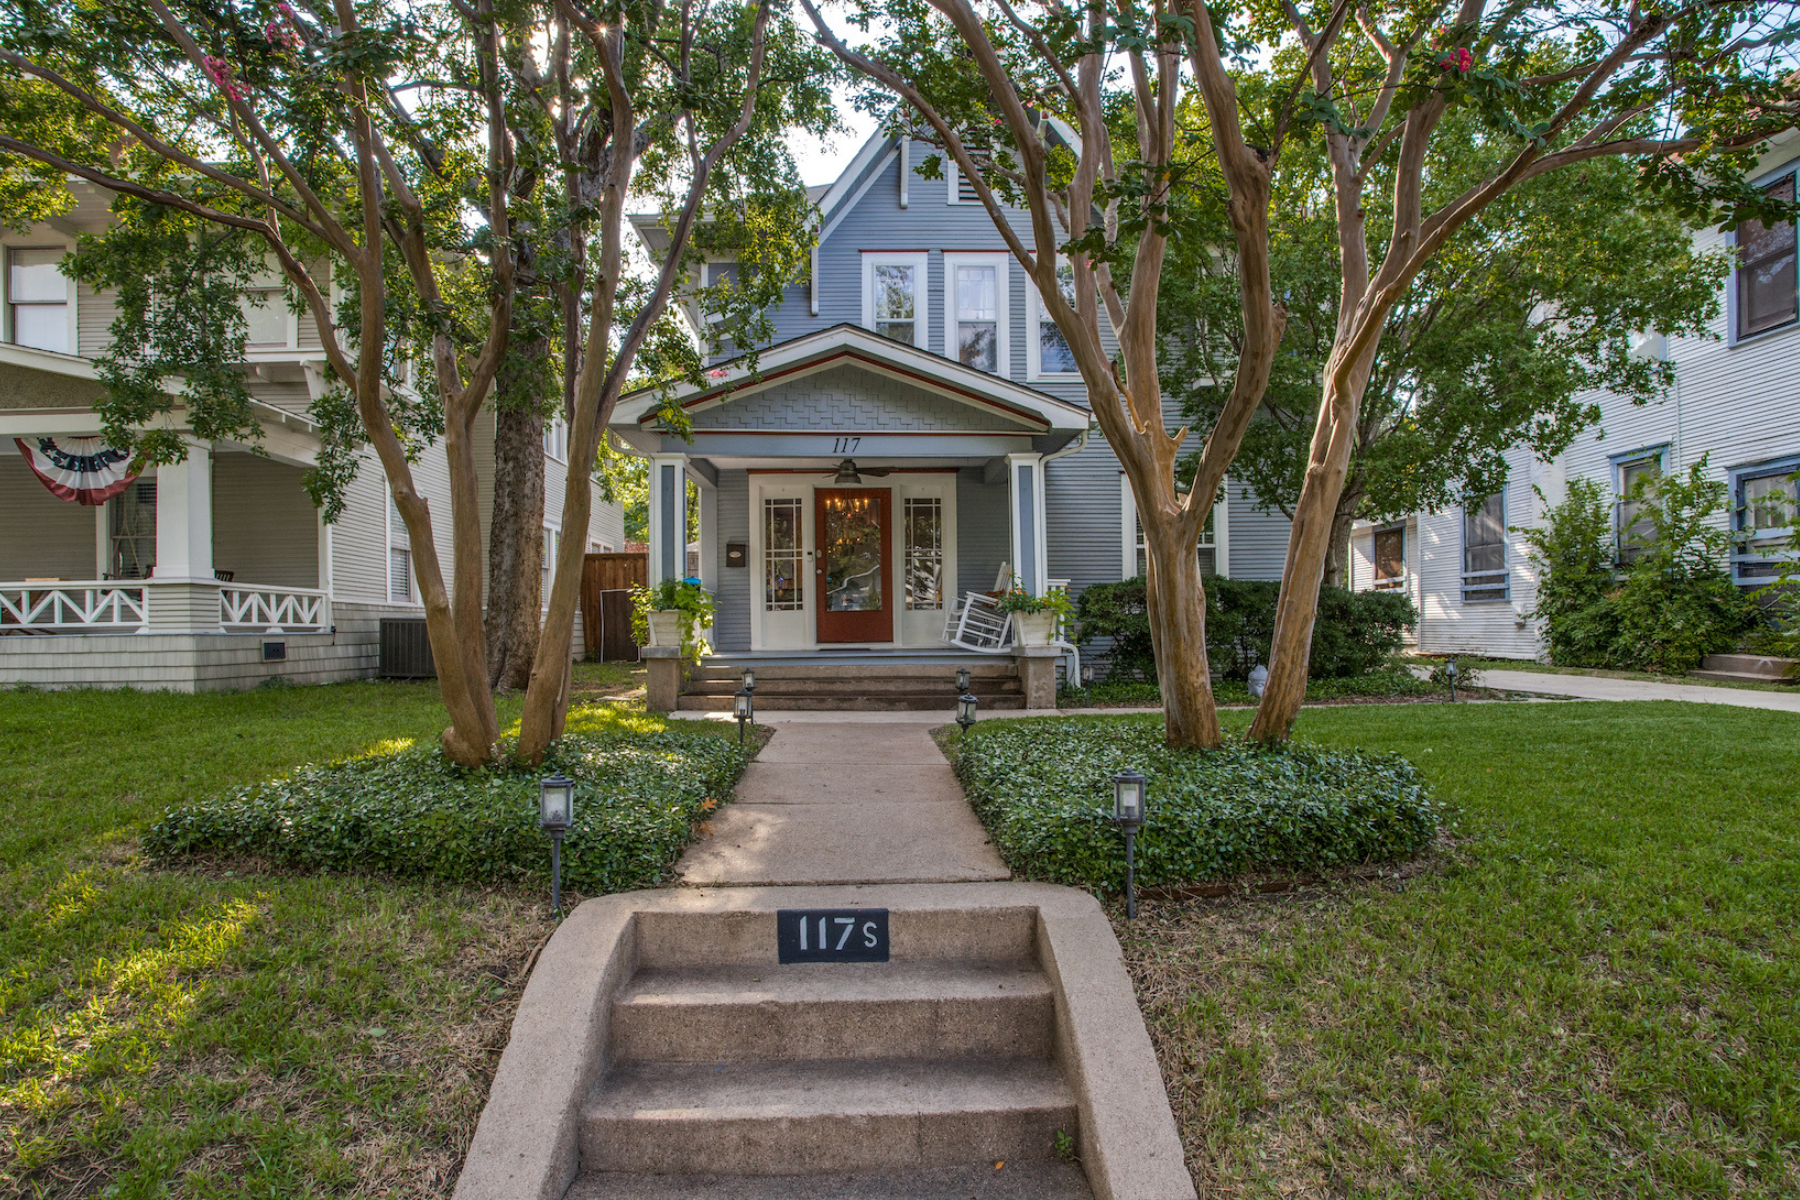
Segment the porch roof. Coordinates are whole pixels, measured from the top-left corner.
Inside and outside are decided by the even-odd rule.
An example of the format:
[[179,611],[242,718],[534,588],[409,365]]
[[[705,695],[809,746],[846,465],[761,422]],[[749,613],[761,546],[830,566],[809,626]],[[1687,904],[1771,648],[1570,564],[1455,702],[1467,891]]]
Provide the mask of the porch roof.
[[[693,416],[826,371],[847,367],[859,368],[967,407],[1003,424],[1017,435],[1069,438],[1089,428],[1090,412],[1039,390],[848,324],[840,324],[767,348],[758,357],[756,370],[751,371],[744,356],[709,369],[707,387],[679,384],[672,392],[672,402]],[[622,396],[610,426],[622,439],[648,452],[661,437],[657,425],[659,394],[655,387],[644,387]]]

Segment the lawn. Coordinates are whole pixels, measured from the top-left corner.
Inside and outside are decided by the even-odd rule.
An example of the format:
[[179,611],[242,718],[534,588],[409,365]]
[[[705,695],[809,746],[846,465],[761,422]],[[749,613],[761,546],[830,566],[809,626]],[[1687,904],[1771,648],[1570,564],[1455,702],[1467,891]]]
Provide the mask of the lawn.
[[1453,839],[1423,874],[1383,883],[1341,884],[1287,896],[1143,904],[1135,924],[1114,912],[1197,1180],[1209,1197],[1344,1196],[1524,1197],[1789,1196],[1800,1194],[1800,753],[1800,716],[1675,703],[1309,709],[1302,734],[1325,744],[1395,750],[1417,763],[1454,814]]
[[[167,805],[393,741],[434,738],[446,721],[432,684],[371,683],[194,696],[120,693],[0,693],[0,1114],[0,1195],[182,1197],[446,1194],[478,1114],[533,952],[551,928],[542,889],[465,887],[364,876],[254,873],[227,862],[162,871],[146,863],[137,839]],[[633,681],[617,668],[581,667],[575,688],[590,695],[627,689]],[[516,718],[517,697],[502,701],[503,720]]]

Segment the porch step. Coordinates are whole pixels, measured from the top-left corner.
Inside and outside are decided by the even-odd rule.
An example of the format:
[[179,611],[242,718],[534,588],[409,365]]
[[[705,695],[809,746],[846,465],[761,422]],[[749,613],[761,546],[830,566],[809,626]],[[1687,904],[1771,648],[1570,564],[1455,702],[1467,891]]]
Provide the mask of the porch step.
[[657,1175],[598,1172],[580,1175],[564,1200],[1092,1200],[1092,1193],[1080,1168],[1072,1163],[997,1160],[980,1164],[883,1173],[834,1173],[815,1177],[712,1175]]
[[[799,695],[854,695],[913,692],[929,692],[943,697],[948,706],[958,693],[952,680],[909,678],[863,678],[852,675],[836,678],[827,677],[798,679],[766,678],[759,672],[756,681],[755,693],[758,698]],[[741,680],[736,676],[720,679],[690,678],[684,686],[684,694],[731,696],[741,687]],[[1021,694],[1021,684],[1016,678],[971,678],[970,690],[978,696]]]
[[[758,704],[772,710],[803,711],[942,711],[948,713],[954,709],[955,694],[937,690],[912,693],[898,692],[852,695],[788,695],[778,697],[764,693],[759,681],[756,695]],[[721,712],[732,710],[731,694],[713,695],[683,693],[677,699],[677,710],[682,711]],[[983,711],[1022,711],[1025,707],[1024,697],[1018,693],[979,697]]]
[[828,663],[761,665],[752,660],[738,661],[713,659],[692,670],[677,699],[679,711],[729,711],[745,664],[756,669],[756,702],[769,709],[819,711],[951,711],[957,695],[955,676],[959,665],[970,670],[970,689],[986,711],[1024,709],[1024,696],[1017,669],[1011,662],[888,663],[863,661]]
[[1688,673],[1695,678],[1748,682],[1777,682],[1800,683],[1800,660],[1769,656],[1716,654],[1705,656],[1700,669]]
[[1055,1133],[1074,1134],[1078,1120],[1073,1094],[1050,1061],[1041,1059],[921,1059],[790,1061],[763,1063],[624,1063],[615,1065],[582,1113],[581,1160],[586,1170],[676,1174],[801,1175],[840,1171],[877,1171],[1053,1157]]

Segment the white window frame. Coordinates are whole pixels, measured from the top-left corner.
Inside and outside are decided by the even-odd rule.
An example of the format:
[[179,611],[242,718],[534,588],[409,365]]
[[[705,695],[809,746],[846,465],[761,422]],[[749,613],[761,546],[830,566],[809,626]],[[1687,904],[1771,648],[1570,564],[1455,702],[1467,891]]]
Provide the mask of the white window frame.
[[862,290],[862,327],[872,332],[876,331],[874,281],[876,267],[882,265],[899,265],[911,267],[915,272],[915,294],[914,347],[928,350],[929,270],[929,253],[924,251],[864,251],[861,256]]
[[[1496,495],[1500,500],[1500,529],[1501,567],[1495,570],[1471,572],[1469,568],[1468,528],[1470,509],[1465,504],[1459,508],[1460,529],[1459,548],[1460,587],[1457,600],[1463,605],[1477,605],[1510,603],[1512,558],[1508,522],[1509,503],[1503,486],[1495,493],[1483,498],[1482,507]],[[1474,599],[1469,598],[1469,593],[1491,591],[1499,588],[1503,595]]]
[[[405,529],[391,486],[384,489],[387,500],[384,524],[385,538],[384,573],[385,593],[389,603],[416,604],[416,585],[409,539],[403,538],[400,545],[395,544],[395,527],[397,522]],[[406,566],[404,574],[405,592],[397,596],[394,585],[394,555],[396,551],[406,555]]]
[[[1147,570],[1147,553],[1128,476],[1121,471],[1119,476],[1121,491],[1121,579],[1128,579],[1144,573],[1137,570],[1139,553],[1144,552]],[[1209,547],[1214,551],[1215,575],[1230,578],[1229,553],[1229,484],[1221,487],[1220,494],[1212,513],[1212,541]],[[1201,541],[1196,549],[1206,548],[1208,544]]]
[[543,435],[544,451],[547,458],[558,463],[566,464],[569,440],[567,423],[560,413],[546,419]]
[[[66,254],[74,248],[68,242],[46,242],[30,239],[16,243],[10,242],[0,245],[0,318],[4,324],[3,334],[5,343],[45,353],[60,353],[70,356],[79,356],[79,326],[77,316],[78,290],[76,282],[64,274],[66,326],[64,351],[49,351],[19,343],[14,325],[14,303],[11,292],[13,254],[20,251],[53,250]],[[48,306],[54,302],[24,302]]]
[[540,610],[547,610],[549,604],[551,584],[555,565],[555,558],[559,551],[561,530],[559,525],[544,521],[541,527],[540,598]]
[[997,377],[1012,379],[1012,364],[1010,339],[1011,319],[1010,283],[1012,256],[1008,251],[944,253],[943,264],[944,357],[958,362],[957,347],[956,271],[961,266],[995,266],[996,287]]
[[965,199],[961,197],[961,186],[962,175],[959,164],[949,153],[945,152],[943,156],[945,165],[944,172],[947,189],[947,204],[960,206],[977,205],[981,203],[978,195]]
[[[1026,275],[1027,308],[1025,336],[1027,381],[1080,381],[1080,371],[1045,371],[1042,366],[1041,353],[1041,326],[1050,320],[1040,291],[1034,279]],[[1070,265],[1066,259],[1059,258],[1057,265],[1059,270]]]
[[[245,350],[247,358],[253,359],[292,351],[297,348],[298,334],[298,318],[287,306],[285,289],[278,279],[272,282],[256,282],[243,289],[242,296],[247,299],[253,294],[267,295],[264,311],[280,314],[283,319],[283,337],[281,341],[258,342],[246,339]],[[250,311],[246,305],[245,316],[248,322]]]

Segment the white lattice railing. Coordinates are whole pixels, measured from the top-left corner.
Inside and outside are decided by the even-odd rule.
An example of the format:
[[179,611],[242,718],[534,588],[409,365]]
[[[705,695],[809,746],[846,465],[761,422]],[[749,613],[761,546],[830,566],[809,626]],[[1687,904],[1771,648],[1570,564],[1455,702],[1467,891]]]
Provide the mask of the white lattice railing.
[[147,625],[145,586],[140,582],[128,584],[100,581],[49,582],[0,582],[0,633],[21,632],[66,633],[98,632],[133,632]]
[[278,632],[291,633],[324,631],[330,627],[330,605],[325,591],[226,584],[220,590],[221,623],[226,632]]

